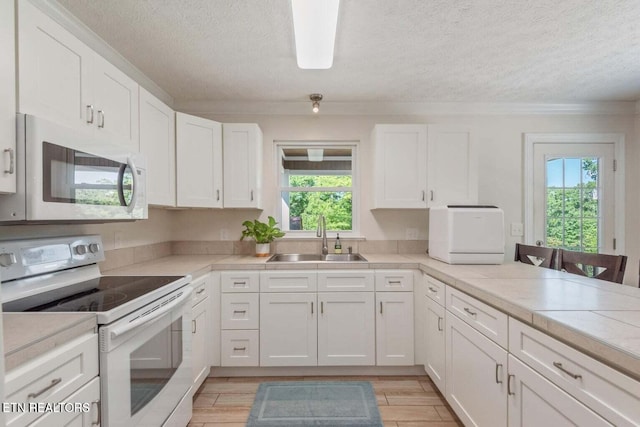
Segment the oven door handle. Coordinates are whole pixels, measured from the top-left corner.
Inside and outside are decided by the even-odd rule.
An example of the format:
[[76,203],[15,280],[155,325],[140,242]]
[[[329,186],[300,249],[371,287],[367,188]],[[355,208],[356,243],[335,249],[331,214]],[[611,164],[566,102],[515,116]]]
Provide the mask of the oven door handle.
[[110,331],[111,339],[114,339],[126,333],[131,330],[136,328],[157,318],[172,310],[187,301],[184,301],[189,298],[191,294],[191,288],[188,286],[184,288],[182,295],[178,297],[169,303],[157,309],[135,319],[127,323],[115,327]]

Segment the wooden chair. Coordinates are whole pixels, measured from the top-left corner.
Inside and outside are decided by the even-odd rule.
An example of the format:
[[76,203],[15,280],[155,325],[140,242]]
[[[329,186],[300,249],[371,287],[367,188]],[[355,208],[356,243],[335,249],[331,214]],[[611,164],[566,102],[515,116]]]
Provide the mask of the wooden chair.
[[547,268],[556,269],[556,260],[558,251],[557,249],[539,246],[533,246],[516,243],[515,257],[515,261]]
[[588,253],[563,250],[560,250],[558,256],[558,269],[571,273],[622,284],[626,266],[627,256],[621,255],[615,255]]

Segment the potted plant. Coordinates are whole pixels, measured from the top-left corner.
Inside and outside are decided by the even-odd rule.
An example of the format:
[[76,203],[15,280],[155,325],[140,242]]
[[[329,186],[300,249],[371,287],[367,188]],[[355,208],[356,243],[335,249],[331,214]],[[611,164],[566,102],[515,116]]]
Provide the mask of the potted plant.
[[277,238],[283,237],[286,234],[276,227],[277,222],[273,217],[269,216],[268,219],[268,223],[263,223],[257,219],[253,221],[248,220],[242,223],[245,228],[242,232],[241,241],[246,237],[250,237],[254,239],[256,243],[256,256],[268,256],[270,252],[270,243],[274,241]]

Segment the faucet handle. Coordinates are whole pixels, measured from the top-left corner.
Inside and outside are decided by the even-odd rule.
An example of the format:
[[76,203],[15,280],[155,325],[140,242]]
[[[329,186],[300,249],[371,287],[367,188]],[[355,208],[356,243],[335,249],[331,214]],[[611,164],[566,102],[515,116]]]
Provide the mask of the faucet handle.
[[352,246],[348,246],[348,253],[351,254],[352,254]]

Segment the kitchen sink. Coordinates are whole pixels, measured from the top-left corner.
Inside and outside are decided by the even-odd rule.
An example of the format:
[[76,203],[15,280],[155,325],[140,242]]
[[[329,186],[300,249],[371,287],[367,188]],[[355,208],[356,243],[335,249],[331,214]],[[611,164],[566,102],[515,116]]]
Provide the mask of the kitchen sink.
[[288,262],[292,263],[307,262],[367,262],[366,258],[359,254],[325,254],[327,255],[319,254],[275,254],[266,261],[269,262]]

